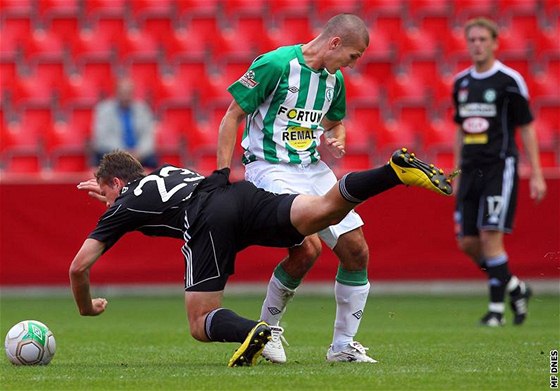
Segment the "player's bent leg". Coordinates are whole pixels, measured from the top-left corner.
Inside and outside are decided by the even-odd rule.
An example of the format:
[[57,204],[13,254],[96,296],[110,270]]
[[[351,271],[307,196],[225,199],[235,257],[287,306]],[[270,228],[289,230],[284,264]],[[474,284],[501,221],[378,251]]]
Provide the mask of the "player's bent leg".
[[451,195],[453,191],[451,184],[451,180],[457,174],[455,173],[447,177],[442,169],[437,168],[434,164],[430,164],[423,161],[416,157],[414,153],[409,152],[405,147],[394,152],[388,163],[393,169],[403,184],[407,185],[421,187],[445,195]]
[[261,312],[261,320],[267,322],[271,327],[271,339],[262,352],[264,358],[274,363],[285,363],[287,360],[283,343],[288,345],[283,335],[284,329],[279,324],[288,303],[293,297],[297,288],[300,284],[302,279],[310,269],[321,252],[322,245],[317,235],[313,235],[306,238],[300,246],[293,247],[289,249],[289,256],[282,261],[275,269],[268,285],[266,298],[264,300]]
[[190,332],[193,338],[203,342],[211,341],[208,337],[205,328],[206,318],[210,312],[221,307],[223,295],[223,291],[211,292],[207,292],[185,291],[185,307],[189,324]]

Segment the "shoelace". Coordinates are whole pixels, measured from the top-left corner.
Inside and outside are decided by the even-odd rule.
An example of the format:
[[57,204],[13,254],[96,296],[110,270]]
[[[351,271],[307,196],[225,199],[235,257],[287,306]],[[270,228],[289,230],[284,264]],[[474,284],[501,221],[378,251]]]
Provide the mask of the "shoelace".
[[271,342],[277,343],[277,342],[281,341],[284,345],[289,346],[289,344],[283,335],[283,333],[284,329],[282,327],[278,326],[271,326]]
[[360,343],[356,341],[354,341],[349,345],[353,348],[360,353],[365,354],[366,354],[366,351],[370,349],[366,347],[365,347]]

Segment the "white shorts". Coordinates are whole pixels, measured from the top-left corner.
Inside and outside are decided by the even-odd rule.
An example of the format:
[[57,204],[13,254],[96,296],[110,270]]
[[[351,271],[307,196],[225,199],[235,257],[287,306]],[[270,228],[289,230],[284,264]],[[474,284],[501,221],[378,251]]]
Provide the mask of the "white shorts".
[[[253,183],[258,187],[277,194],[287,193],[294,194],[323,195],[337,183],[337,178],[331,169],[323,161],[305,166],[301,165],[273,164],[263,161],[255,161],[246,165],[245,175],[245,179]],[[319,237],[326,243],[329,248],[333,249],[335,246],[339,237],[345,233],[360,227],[364,224],[360,216],[353,209],[339,224],[331,226],[319,232]]]

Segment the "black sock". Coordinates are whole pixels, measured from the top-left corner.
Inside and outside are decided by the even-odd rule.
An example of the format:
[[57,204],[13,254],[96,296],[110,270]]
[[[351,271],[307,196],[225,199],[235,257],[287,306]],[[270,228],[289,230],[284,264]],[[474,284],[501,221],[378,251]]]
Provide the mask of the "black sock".
[[490,302],[495,303],[503,303],[505,299],[506,286],[511,277],[507,261],[508,261],[507,255],[504,254],[493,258],[485,260],[486,266],[486,270],[489,280]]
[[367,199],[385,191],[402,183],[392,168],[388,164],[381,167],[364,171],[352,172],[345,175],[340,181],[339,188],[342,195],[347,201],[355,203],[363,202]]
[[241,317],[229,309],[219,308],[209,313],[206,318],[205,323],[205,329],[207,337],[212,341],[223,342],[238,342],[242,343],[246,338],[248,334],[255,326],[258,322]]

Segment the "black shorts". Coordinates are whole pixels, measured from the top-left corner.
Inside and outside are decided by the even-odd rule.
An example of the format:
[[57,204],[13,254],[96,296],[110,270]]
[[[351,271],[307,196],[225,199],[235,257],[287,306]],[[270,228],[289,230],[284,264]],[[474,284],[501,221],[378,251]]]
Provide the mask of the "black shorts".
[[456,233],[459,237],[466,236],[477,236],[480,230],[490,230],[508,233],[512,231],[517,199],[518,181],[517,163],[515,157],[507,157],[506,159],[495,164],[462,171],[457,197],[455,215]]
[[255,187],[252,183],[246,181],[209,186],[205,181],[212,180],[212,176],[200,184],[200,189],[195,192],[185,214],[185,221],[187,228],[185,235],[185,243],[182,249],[185,260],[185,291],[218,291],[223,290],[229,276],[233,274],[236,253],[251,245],[259,245],[273,247],[290,247],[301,243],[304,238],[292,225],[290,219],[290,209],[296,195],[292,194],[277,195]]

